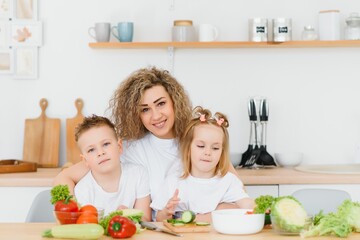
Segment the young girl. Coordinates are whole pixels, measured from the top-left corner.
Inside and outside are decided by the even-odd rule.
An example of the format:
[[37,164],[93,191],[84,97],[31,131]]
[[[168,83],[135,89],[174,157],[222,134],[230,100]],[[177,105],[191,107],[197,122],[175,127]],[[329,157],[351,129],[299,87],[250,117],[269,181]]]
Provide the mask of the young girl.
[[243,184],[239,178],[229,171],[229,138],[227,128],[229,124],[225,114],[217,113],[212,117],[210,111],[197,106],[194,110],[194,117],[189,123],[180,141],[181,152],[183,164],[183,173],[180,177],[173,175],[166,178],[163,188],[153,199],[151,206],[157,213],[156,220],[159,221],[172,218],[174,214],[187,210],[192,210],[197,214],[196,221],[211,221],[211,212],[216,209],[220,203],[233,203],[235,208],[247,208],[252,209],[255,205],[254,201],[243,191]]

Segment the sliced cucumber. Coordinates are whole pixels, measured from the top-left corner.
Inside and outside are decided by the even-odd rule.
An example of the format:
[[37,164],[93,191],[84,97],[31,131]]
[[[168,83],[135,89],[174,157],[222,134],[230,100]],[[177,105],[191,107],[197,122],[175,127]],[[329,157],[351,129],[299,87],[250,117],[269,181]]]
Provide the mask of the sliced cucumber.
[[171,224],[175,227],[180,227],[186,225],[184,223],[179,222]]
[[187,210],[183,212],[181,218],[181,220],[185,223],[190,223],[194,221],[196,216],[194,212],[190,210]]
[[211,224],[208,222],[196,222],[195,224],[198,226],[208,226]]

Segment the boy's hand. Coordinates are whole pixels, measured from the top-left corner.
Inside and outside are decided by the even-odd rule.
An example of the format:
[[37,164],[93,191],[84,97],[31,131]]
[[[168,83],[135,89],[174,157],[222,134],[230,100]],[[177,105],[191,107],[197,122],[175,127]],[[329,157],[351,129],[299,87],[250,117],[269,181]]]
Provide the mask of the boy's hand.
[[121,206],[118,206],[117,210],[128,209],[128,207],[124,205],[119,205]]

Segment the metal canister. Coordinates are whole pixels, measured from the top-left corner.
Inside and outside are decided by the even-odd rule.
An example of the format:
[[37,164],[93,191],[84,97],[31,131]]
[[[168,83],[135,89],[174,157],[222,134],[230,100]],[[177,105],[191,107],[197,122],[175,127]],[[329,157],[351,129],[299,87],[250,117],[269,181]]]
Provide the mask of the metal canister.
[[287,18],[277,18],[272,20],[273,26],[273,41],[276,42],[280,42],[291,41],[292,39],[292,23],[291,19]]
[[174,25],[172,29],[172,41],[177,42],[189,42],[196,41],[196,34],[195,29],[191,20],[175,20],[174,23]]
[[266,18],[253,18],[248,20],[249,28],[249,41],[256,42],[267,42],[268,40],[268,22]]

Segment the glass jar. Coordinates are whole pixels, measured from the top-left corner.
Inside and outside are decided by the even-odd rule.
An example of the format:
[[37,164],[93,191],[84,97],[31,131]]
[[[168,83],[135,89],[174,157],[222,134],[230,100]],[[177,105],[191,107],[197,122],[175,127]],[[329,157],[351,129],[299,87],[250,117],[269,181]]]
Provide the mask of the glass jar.
[[303,31],[302,34],[302,40],[307,41],[317,40],[318,38],[317,33],[315,31],[314,27],[310,25],[306,26],[305,26]]
[[351,13],[349,17],[346,19],[346,23],[347,25],[345,29],[345,39],[348,40],[360,40],[360,17],[358,13]]
[[196,41],[196,37],[195,28],[194,28],[191,20],[175,20],[174,23],[174,25],[172,29],[172,41],[177,42],[189,42]]

